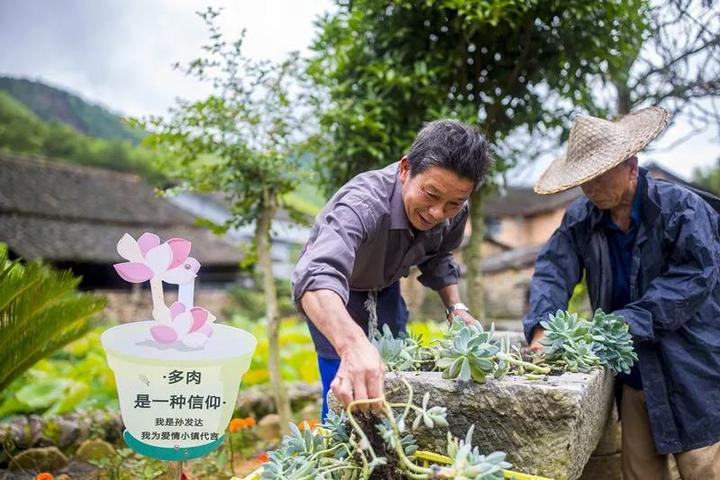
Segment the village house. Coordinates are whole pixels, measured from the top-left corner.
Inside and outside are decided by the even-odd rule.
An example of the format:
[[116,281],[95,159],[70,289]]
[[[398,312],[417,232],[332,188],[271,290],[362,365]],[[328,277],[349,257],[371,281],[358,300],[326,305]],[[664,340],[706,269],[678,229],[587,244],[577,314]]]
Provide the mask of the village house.
[[[125,321],[150,318],[149,294],[139,294],[140,286],[132,286],[118,277],[112,265],[123,260],[116,252],[116,243],[126,232],[136,238],[144,232],[153,232],[165,240],[176,236],[192,241],[192,254],[202,265],[196,288],[196,303],[218,312],[228,305],[227,287],[237,282],[241,275],[239,265],[242,256],[236,245],[195,225],[195,216],[156,195],[154,189],[137,175],[23,156],[0,154],[0,242],[6,243],[12,256],[30,260],[41,259],[58,268],[71,270],[82,277],[81,289],[100,290],[109,298],[108,314]],[[172,289],[167,288],[167,298],[172,299]]]

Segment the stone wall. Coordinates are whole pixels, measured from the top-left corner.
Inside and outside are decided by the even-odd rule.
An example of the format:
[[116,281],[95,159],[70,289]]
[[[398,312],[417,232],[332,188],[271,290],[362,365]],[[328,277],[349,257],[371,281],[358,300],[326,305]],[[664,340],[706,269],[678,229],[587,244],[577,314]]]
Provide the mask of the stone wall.
[[622,480],[621,443],[621,428],[616,408],[614,404],[611,413],[608,417],[604,433],[583,471],[580,480]]
[[[386,375],[386,391],[391,401],[405,400],[406,394],[402,381],[407,381],[414,389],[414,399],[422,398],[426,392],[430,394],[430,405],[444,405],[448,411],[447,418],[453,435],[463,438],[471,425],[475,425],[473,442],[483,454],[501,450],[506,452],[508,461],[513,464],[513,470],[559,480],[575,480],[579,478],[604,434],[612,405],[613,376],[606,370],[595,370],[589,374],[568,373],[538,381],[519,377],[506,377],[500,380],[490,380],[485,384],[442,379],[441,373],[435,372],[424,373],[408,372]],[[415,433],[419,447],[444,454],[446,447],[446,434],[435,429],[429,430],[421,426]],[[338,403],[331,399],[332,408],[338,409]],[[587,478],[614,478],[608,476]]]

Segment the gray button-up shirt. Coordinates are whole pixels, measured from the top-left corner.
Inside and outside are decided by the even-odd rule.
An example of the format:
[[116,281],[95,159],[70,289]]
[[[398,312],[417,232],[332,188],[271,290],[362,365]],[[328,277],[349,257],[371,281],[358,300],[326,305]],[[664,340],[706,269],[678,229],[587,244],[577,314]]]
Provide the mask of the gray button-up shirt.
[[434,291],[458,282],[460,271],[450,252],[461,244],[468,213],[467,202],[456,216],[426,231],[417,231],[412,228],[406,215],[401,194],[401,186],[397,162],[382,169],[359,174],[343,186],[331,199],[317,218],[308,240],[292,275],[292,296],[299,309],[299,300],[306,291],[328,289],[336,292],[347,305],[350,290],[370,290],[386,288],[408,273],[411,266],[417,265],[421,271],[420,282]]

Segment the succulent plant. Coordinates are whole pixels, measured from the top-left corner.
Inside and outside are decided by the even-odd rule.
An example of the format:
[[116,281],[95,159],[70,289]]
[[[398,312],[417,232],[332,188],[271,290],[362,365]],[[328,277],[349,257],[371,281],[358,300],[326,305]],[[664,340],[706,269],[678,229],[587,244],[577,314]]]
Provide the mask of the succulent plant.
[[297,480],[308,478],[317,478],[319,463],[319,457],[318,452],[324,450],[324,443],[323,438],[313,432],[310,428],[305,428],[303,432],[294,424],[290,423],[290,432],[283,440],[280,448],[269,453],[269,459],[263,469],[262,479],[276,479],[281,478]]
[[499,379],[511,372],[513,368],[521,374],[526,370],[542,374],[550,373],[548,368],[523,361],[519,352],[511,354],[508,342],[503,339],[498,342],[493,339],[494,331],[493,326],[486,332],[480,324],[465,325],[460,320],[455,320],[439,347],[438,359],[435,364],[443,373],[443,377],[450,379],[456,378],[463,381],[473,380],[479,383],[484,383],[489,375]]
[[447,379],[458,379],[462,381],[468,381],[473,380],[479,383],[485,383],[486,376],[493,375],[495,368],[495,355],[499,350],[498,346],[490,343],[493,333],[492,329],[484,332],[481,325],[463,325],[459,320],[454,320],[448,335],[441,344],[440,348],[439,357],[436,362],[436,366],[443,371],[443,377]]
[[639,359],[634,351],[632,338],[629,332],[629,327],[621,316],[613,313],[607,314],[598,308],[594,315],[590,331],[593,342],[593,351],[600,359],[603,364],[608,366],[616,374],[622,372],[628,374],[634,362]]
[[448,466],[433,466],[434,478],[443,479],[501,480],[504,478],[504,469],[510,468],[511,464],[505,461],[506,453],[502,452],[495,452],[487,456],[479,453],[478,448],[472,446],[472,438],[474,430],[474,424],[469,429],[464,440],[455,438],[448,432],[448,440],[447,455],[453,462]]
[[544,348],[544,355],[548,363],[561,369],[573,372],[588,372],[592,369],[601,365],[600,359],[594,352],[592,346],[593,339],[591,331],[591,324],[586,320],[580,317],[575,313],[571,313],[559,310],[554,314],[549,314],[549,320],[539,323],[545,330],[545,336],[540,340]]
[[[384,397],[371,401],[382,403],[382,412],[375,417],[362,416],[363,422],[377,432],[377,436],[369,439],[370,432],[362,429],[352,410],[369,400],[357,400],[350,403],[346,410],[338,414],[330,412],[324,424],[315,430],[306,427],[303,432],[291,423],[291,433],[285,437],[279,449],[269,453],[269,460],[263,467],[262,476],[263,480],[280,479],[304,480],[321,479],[334,480],[367,479],[377,468],[390,468],[406,473],[408,477],[420,480],[435,478],[461,478],[489,480],[497,478],[493,473],[499,468],[507,468],[509,464],[502,462],[504,455],[496,453],[486,457],[481,455],[470,444],[472,428],[465,442],[449,438],[449,454],[455,465],[423,467],[414,463],[414,455],[417,449],[415,438],[406,428],[408,417],[414,414],[413,429],[423,426],[430,429],[448,427],[445,407],[430,405],[430,393],[425,393],[419,406],[413,402],[413,389],[407,381],[403,380],[403,384],[407,391],[406,401],[388,403]],[[447,476],[454,470],[465,476]]]
[[394,337],[388,325],[384,323],[382,333],[377,332],[372,342],[376,347],[389,371],[411,371],[422,370],[424,365],[433,363],[435,359],[435,355],[432,348],[423,346],[420,338],[406,336]]
[[545,330],[545,335],[542,339],[545,360],[556,369],[577,372],[587,372],[599,366],[607,366],[616,374],[620,372],[629,373],[630,369],[637,358],[628,326],[621,316],[613,313],[607,314],[597,308],[591,322],[565,311],[558,310],[554,315],[549,315],[549,320],[540,323]]

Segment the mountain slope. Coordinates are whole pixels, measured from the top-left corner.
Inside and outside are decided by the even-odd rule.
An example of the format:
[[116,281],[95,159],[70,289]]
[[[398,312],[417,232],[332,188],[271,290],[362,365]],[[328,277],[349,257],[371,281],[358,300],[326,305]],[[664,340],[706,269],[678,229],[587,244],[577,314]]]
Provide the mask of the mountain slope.
[[80,132],[92,137],[113,140],[128,140],[135,145],[145,136],[142,132],[128,128],[122,121],[121,117],[108,111],[102,107],[91,104],[81,98],[66,91],[46,85],[40,82],[10,77],[0,77],[0,91],[5,91],[28,107],[33,113],[46,122],[56,122],[65,124]]

